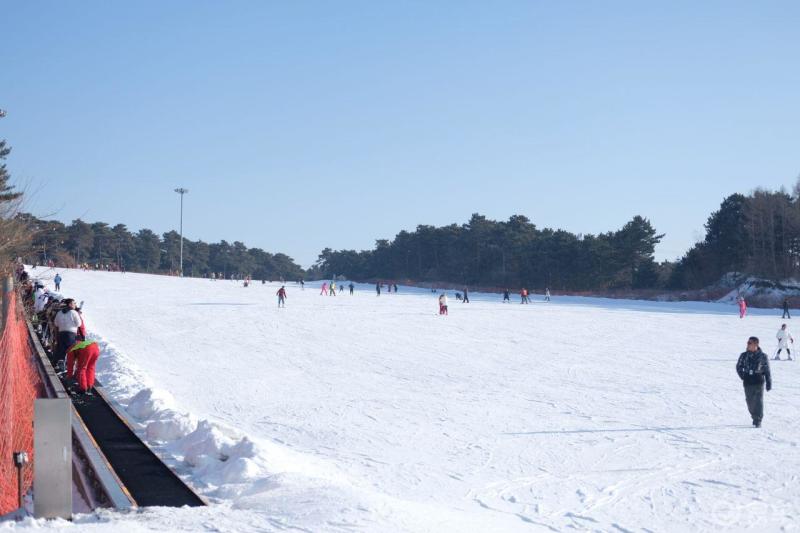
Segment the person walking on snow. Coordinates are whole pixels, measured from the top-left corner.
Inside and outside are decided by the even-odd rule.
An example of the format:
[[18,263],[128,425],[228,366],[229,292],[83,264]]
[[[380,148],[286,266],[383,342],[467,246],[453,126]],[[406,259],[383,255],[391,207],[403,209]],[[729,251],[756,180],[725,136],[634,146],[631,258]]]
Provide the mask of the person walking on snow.
[[438,299],[439,303],[439,314],[442,315],[448,315],[448,302],[447,297],[445,293],[444,293],[440,295]]
[[324,282],[322,285],[320,295],[328,295],[328,291],[327,289],[328,287],[327,282]]
[[287,295],[286,296],[285,286],[281,286],[281,287],[277,292],[278,300],[278,304],[279,308],[282,307],[286,308],[285,307],[285,302]]
[[545,291],[545,296],[544,300],[548,302],[551,300],[551,296],[550,293],[549,288],[546,288]]
[[521,298],[521,304],[528,304],[528,292],[526,288],[522,288],[520,292]]
[[745,317],[746,316],[747,310],[747,305],[745,300],[744,297],[740,296],[738,298],[738,302],[740,315],[740,319]]
[[353,295],[354,293],[354,286],[353,282],[350,282],[349,285],[349,291],[350,295]]
[[329,289],[329,296],[336,296],[336,292],[335,291],[336,287],[336,283],[335,282],[331,282]]
[[503,293],[503,303],[510,303],[510,292],[508,288],[506,288]]
[[60,291],[60,286],[62,279],[62,277],[57,273],[53,280],[55,285],[55,289],[56,291]]
[[749,337],[746,351],[741,354],[737,362],[736,371],[743,383],[746,401],[752,420],[753,427],[760,428],[763,417],[763,405],[764,387],[766,383],[766,390],[770,391],[772,387],[771,375],[767,356],[760,350],[758,337]]
[[789,310],[789,303],[787,298],[784,298],[783,305],[783,314],[782,318],[784,319],[788,318],[790,319],[791,318]]
[[468,292],[466,285],[463,290],[463,296],[462,303],[469,303]]
[[77,341],[68,351],[77,361],[77,367],[75,373],[75,379],[77,380],[79,391],[85,395],[90,395],[95,382],[95,369],[97,360],[100,354],[98,344],[94,341]]
[[786,324],[784,323],[781,328],[777,331],[776,337],[779,343],[778,350],[773,360],[780,360],[780,356],[781,350],[786,349],[789,361],[793,360],[791,354],[789,346],[790,341],[793,345],[794,340],[788,329]]
[[375,287],[377,295],[378,296],[382,295],[381,294],[381,287],[380,282],[377,282]]

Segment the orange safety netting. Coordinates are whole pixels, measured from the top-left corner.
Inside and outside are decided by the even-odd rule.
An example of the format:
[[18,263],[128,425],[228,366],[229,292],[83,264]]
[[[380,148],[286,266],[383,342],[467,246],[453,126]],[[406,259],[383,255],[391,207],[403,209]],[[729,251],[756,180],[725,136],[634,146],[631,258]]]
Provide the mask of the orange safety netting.
[[7,324],[0,339],[0,515],[13,511],[18,507],[17,485],[17,472],[12,459],[12,452],[23,451],[28,453],[29,463],[24,467],[23,491],[30,490],[33,477],[33,430],[34,404],[39,388],[39,377],[31,357],[32,353],[25,322],[16,306],[16,295],[11,292]]

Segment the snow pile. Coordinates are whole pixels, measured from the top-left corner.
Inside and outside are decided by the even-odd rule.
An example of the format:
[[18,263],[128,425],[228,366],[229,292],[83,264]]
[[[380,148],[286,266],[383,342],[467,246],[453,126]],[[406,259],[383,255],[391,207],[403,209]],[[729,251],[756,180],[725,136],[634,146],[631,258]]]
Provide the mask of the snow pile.
[[735,280],[732,290],[716,301],[723,303],[735,303],[738,296],[743,296],[748,302],[757,304],[761,307],[780,307],[785,298],[800,298],[800,284],[797,280],[791,279],[775,282],[755,277],[748,277],[744,279],[737,279],[731,274],[724,276],[723,281]]

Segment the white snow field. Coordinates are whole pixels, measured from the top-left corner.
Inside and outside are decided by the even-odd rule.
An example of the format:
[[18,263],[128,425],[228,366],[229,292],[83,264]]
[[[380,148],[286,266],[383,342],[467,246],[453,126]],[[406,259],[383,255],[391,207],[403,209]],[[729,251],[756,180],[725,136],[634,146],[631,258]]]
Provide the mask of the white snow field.
[[[641,302],[557,297],[551,302],[502,304],[500,295],[473,294],[469,305],[450,299],[450,316],[438,316],[437,296],[426,290],[406,288],[377,297],[373,286],[359,284],[355,295],[319,296],[319,284],[289,285],[287,307],[277,309],[276,282],[244,288],[240,283],[134,274],[61,270],[63,294],[85,301],[86,325],[103,346],[98,376],[150,445],[213,505],[204,509],[151,508],[129,513],[107,511],[75,517],[80,531],[350,531],[505,532],[550,530],[633,531],[800,530],[800,431],[798,424],[800,373],[797,362],[772,362],[774,389],[767,394],[763,428],[752,428],[734,363],[750,335],[760,336],[765,350],[772,356],[781,312],[760,310],[740,321],[735,306],[722,304]],[[71,528],[68,523],[29,520],[0,527]],[[38,269],[31,273],[51,278],[54,272]]]

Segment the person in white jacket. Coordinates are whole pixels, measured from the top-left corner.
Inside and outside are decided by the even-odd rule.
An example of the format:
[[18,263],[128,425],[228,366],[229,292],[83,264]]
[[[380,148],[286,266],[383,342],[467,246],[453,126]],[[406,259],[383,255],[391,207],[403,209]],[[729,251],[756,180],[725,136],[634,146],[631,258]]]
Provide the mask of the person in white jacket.
[[788,357],[788,360],[792,360],[789,344],[791,342],[793,345],[794,340],[788,329],[786,324],[784,323],[781,328],[777,331],[776,337],[779,343],[778,350],[773,360],[780,360],[780,354],[783,349],[786,349]]
[[439,296],[439,314],[442,315],[447,315],[448,313],[448,301],[447,297],[445,293],[444,293]]
[[63,307],[56,314],[54,320],[54,324],[58,331],[58,340],[56,348],[55,356],[57,363],[64,367],[67,350],[76,342],[78,330],[82,323],[80,315],[76,309],[76,304],[74,300],[70,298],[62,302]]

